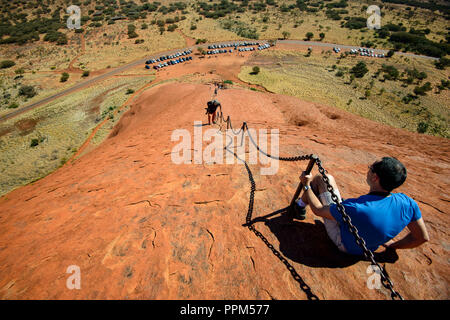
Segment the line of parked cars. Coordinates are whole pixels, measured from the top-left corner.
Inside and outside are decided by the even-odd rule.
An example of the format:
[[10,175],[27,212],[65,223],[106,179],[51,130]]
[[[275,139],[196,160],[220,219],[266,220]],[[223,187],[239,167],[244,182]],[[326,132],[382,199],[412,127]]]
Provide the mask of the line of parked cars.
[[258,45],[258,50],[263,50],[269,48],[270,48],[270,44],[269,44],[265,43],[267,44],[263,44],[259,46]]
[[238,51],[240,52],[253,51],[256,49],[253,47],[247,47],[245,48],[239,48]]
[[336,47],[334,47],[333,50],[335,53],[338,53],[342,50],[340,48]]
[[208,55],[217,54],[230,52],[231,54],[233,51],[232,49],[226,50],[228,49],[217,49],[213,50],[209,50],[206,52]]
[[243,42],[237,42],[233,43],[221,44],[210,45],[209,44],[208,49],[219,49],[231,47],[234,47],[235,50],[237,50],[237,47],[244,46],[250,46],[259,45],[259,43],[257,42],[249,42],[245,41]]
[[192,60],[192,56],[188,56],[193,52],[189,49],[184,51],[174,53],[174,54],[162,56],[158,58],[146,61],[146,67],[145,65],[146,70],[151,68],[151,64],[157,63],[159,64],[153,66],[153,69],[157,70],[168,66],[177,64]]
[[[350,54],[364,56],[372,57],[383,58],[385,57],[385,54],[380,54],[374,53],[374,50],[366,48],[362,48],[362,47],[358,49],[351,49],[349,52]],[[341,48],[337,47],[334,47],[333,50],[336,54],[337,53],[341,52]]]
[[351,49],[350,52],[352,54],[358,54],[361,56],[376,57],[380,58],[384,58],[385,56],[384,54],[380,54],[374,53],[374,50],[365,48],[360,48],[358,49]]

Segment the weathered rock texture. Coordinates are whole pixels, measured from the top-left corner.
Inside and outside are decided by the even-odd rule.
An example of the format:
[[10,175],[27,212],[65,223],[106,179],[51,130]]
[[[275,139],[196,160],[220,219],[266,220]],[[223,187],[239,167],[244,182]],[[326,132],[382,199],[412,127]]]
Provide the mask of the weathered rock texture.
[[[192,135],[195,119],[205,122],[204,107],[214,91],[211,85],[171,83],[157,86],[144,92],[125,115],[107,140],[94,150],[41,180],[12,192],[0,200],[0,298],[8,299],[308,299],[307,295],[285,266],[262,241],[244,226],[248,208],[250,184],[246,168],[241,164],[172,164],[171,149],[178,143],[170,140],[174,129],[187,129]],[[386,268],[398,291],[407,299],[449,299],[449,272],[448,251],[450,247],[448,232],[449,193],[449,142],[445,139],[416,134],[378,124],[334,108],[301,101],[295,98],[235,88],[220,91],[218,97],[224,108],[224,115],[230,115],[236,128],[246,121],[251,128],[280,129],[280,155],[318,154],[325,168],[336,178],[343,198],[359,196],[369,191],[365,181],[367,166],[384,155],[395,156],[405,164],[409,175],[405,185],[398,189],[418,201],[432,240],[418,249],[398,251],[397,261],[386,259]],[[321,299],[390,299],[386,289],[369,290],[366,284],[368,263],[339,253],[327,236],[323,223],[309,211],[307,220],[286,224],[281,214],[253,224],[295,269],[314,295]],[[261,164],[250,165],[256,184],[253,218],[267,215],[288,205],[299,181],[298,177],[307,162],[293,163],[281,162],[277,175],[260,175]],[[75,264],[81,269],[81,290],[68,290],[66,268]],[[211,128],[216,126],[202,126],[203,131]]]

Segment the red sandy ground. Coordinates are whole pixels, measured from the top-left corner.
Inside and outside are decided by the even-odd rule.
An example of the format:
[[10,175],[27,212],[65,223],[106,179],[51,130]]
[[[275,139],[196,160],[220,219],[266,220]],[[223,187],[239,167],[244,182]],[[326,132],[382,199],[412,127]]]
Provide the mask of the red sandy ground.
[[[8,299],[304,299],[308,297],[286,267],[258,237],[243,226],[247,215],[250,186],[247,172],[242,164],[172,164],[171,151],[177,143],[170,140],[174,129],[186,129],[193,134],[195,120],[206,122],[204,107],[213,94],[213,85],[173,82],[142,89],[143,93],[127,102],[131,107],[116,126],[108,139],[98,147],[41,180],[12,192],[0,199],[0,298]],[[449,277],[448,254],[450,243],[447,229],[449,206],[449,140],[411,133],[369,121],[330,106],[308,103],[292,97],[253,91],[237,86],[219,91],[218,98],[222,103],[225,116],[230,115],[236,128],[245,120],[251,128],[280,129],[280,155],[317,154],[325,167],[337,180],[344,199],[367,193],[365,178],[368,164],[385,155],[395,156],[405,163],[409,175],[405,185],[398,189],[418,201],[432,240],[418,249],[398,251],[398,261],[386,263],[386,267],[398,291],[407,299],[449,299]],[[354,260],[338,252],[327,236],[323,224],[309,212],[306,220],[286,226],[279,214],[254,225],[292,265],[314,294],[321,299],[390,299],[386,289],[370,290],[366,286],[368,262]],[[260,174],[261,165],[251,165],[256,184],[255,204],[253,218],[266,215],[287,206],[298,184],[298,176],[307,163],[282,163],[276,175],[264,176]],[[247,58],[230,55],[216,58],[196,59],[189,63],[170,67],[158,73],[155,83],[187,74],[194,74],[209,81],[220,79],[237,81],[237,74]],[[81,268],[81,290],[68,290],[66,268],[75,264]]]

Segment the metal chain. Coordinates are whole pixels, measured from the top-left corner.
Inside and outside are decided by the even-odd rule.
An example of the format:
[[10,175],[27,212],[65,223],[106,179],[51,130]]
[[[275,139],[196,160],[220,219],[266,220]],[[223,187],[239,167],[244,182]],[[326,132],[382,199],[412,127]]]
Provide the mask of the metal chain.
[[256,186],[252,173],[246,161],[240,158],[234,151],[230,151],[226,145],[225,149],[230,152],[239,160],[243,162],[248,173],[249,179],[251,186],[249,203],[247,215],[246,220],[249,230],[253,232],[256,236],[260,238],[279,260],[283,262],[295,280],[299,283],[300,287],[305,293],[307,296],[308,300],[319,300],[319,298],[314,294],[309,286],[305,282],[295,269],[279,251],[269,242],[265,236],[254,227],[251,223],[254,206],[254,201]]
[[331,194],[332,201],[336,203],[338,212],[342,215],[342,218],[349,228],[350,231],[355,238],[358,245],[363,251],[364,255],[371,263],[379,268],[383,286],[391,291],[391,297],[393,300],[399,298],[397,299],[403,300],[403,297],[393,288],[393,284],[386,272],[376,261],[374,257],[373,252],[368,249],[365,242],[363,238],[361,238],[356,227],[352,224],[351,219],[347,214],[344,207],[337,197],[331,184],[326,174],[325,170],[322,166],[321,160],[318,158],[316,162],[319,172],[322,176],[323,181],[326,183],[327,189]]
[[[356,227],[352,224],[351,219],[347,214],[343,205],[339,200],[332,187],[326,174],[326,170],[323,168],[321,160],[318,157],[315,161],[323,180],[327,186],[327,190],[331,193],[331,197],[334,203],[336,203],[338,212],[341,214],[343,220],[347,225],[350,231],[355,238],[357,244],[361,248],[366,259],[370,260],[371,264],[378,267],[380,271],[382,285],[391,292],[391,297],[393,300],[397,299],[404,300],[402,296],[393,288],[393,284],[384,268],[377,263],[372,252],[367,247],[363,238],[361,238]],[[237,157],[236,153],[232,152],[237,158],[244,162],[248,173],[251,184],[250,202],[247,217],[248,228],[264,241],[266,244],[273,252],[287,267],[296,280],[300,282],[302,289],[306,289],[306,291],[311,292],[309,287],[304,282],[289,263],[268,241],[264,236],[251,225],[251,220],[253,209],[255,186],[252,174],[248,166],[247,162]],[[230,117],[228,117],[226,121],[235,135],[242,133],[243,136],[246,128],[250,139],[259,152],[263,153],[265,156],[282,161],[300,161],[312,159],[312,155],[302,155],[294,157],[275,157],[263,151],[253,139],[248,129],[248,125],[245,121],[237,133],[233,130]],[[223,121],[223,114],[221,113],[221,118]],[[312,292],[311,295],[317,298]],[[228,151],[228,146],[224,148]]]

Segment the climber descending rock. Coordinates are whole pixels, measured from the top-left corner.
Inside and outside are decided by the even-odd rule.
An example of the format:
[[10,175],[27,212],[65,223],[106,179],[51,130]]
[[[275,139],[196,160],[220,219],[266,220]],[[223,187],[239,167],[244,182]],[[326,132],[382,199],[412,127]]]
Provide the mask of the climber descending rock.
[[[355,199],[348,199],[342,202],[346,212],[351,219],[352,224],[356,227],[360,236],[365,240],[368,250],[376,251],[380,245],[389,250],[413,248],[417,247],[430,239],[418,205],[414,200],[402,193],[390,193],[395,189],[402,185],[407,176],[406,169],[402,163],[393,157],[384,157],[370,165],[367,174],[366,181],[370,188],[368,194]],[[347,253],[361,255],[362,251],[338,210],[338,206],[334,203],[331,193],[327,190],[327,186],[320,175],[313,177],[304,171],[300,178],[305,190],[302,197],[296,202],[303,210],[308,203],[314,214],[323,218],[327,233],[331,239],[340,250]],[[340,195],[335,181],[332,176],[327,175],[329,182],[334,190],[340,204]],[[411,232],[404,237],[396,241],[392,240],[407,226]]]
[[217,108],[220,107],[220,111],[222,114],[222,108],[220,102],[219,102],[216,100],[212,100],[207,102],[206,114],[208,115],[208,122],[209,126],[211,123],[211,115],[212,117],[212,122],[215,123],[216,123],[216,116]]

